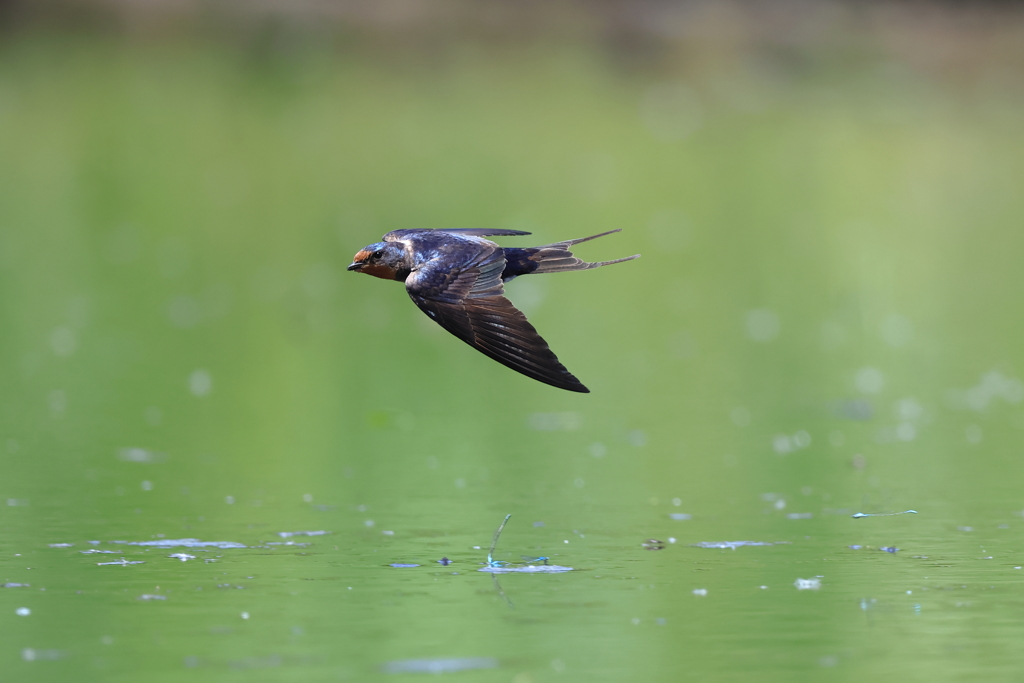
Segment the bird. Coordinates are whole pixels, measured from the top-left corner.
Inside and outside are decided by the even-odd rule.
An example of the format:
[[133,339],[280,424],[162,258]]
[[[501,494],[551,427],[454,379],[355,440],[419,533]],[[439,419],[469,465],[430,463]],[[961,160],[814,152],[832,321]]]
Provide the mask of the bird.
[[587,262],[575,257],[570,250],[571,246],[621,231],[613,230],[588,237],[529,248],[504,248],[485,237],[494,236],[521,236],[531,234],[517,229],[402,229],[389,232],[379,241],[357,252],[347,270],[405,283],[410,298],[423,312],[447,331],[494,360],[528,377],[558,388],[587,394],[590,390],[565,368],[523,313],[505,295],[504,284],[522,275],[591,269],[639,258],[639,254],[609,261]]

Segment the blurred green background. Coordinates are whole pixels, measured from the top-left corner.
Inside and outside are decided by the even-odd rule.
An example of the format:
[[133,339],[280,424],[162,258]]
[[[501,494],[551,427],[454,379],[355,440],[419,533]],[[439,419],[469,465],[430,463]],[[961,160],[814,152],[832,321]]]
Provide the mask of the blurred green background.
[[[259,667],[264,680],[376,677],[382,663],[406,657],[493,656],[500,665],[477,680],[675,680],[687,670],[711,680],[857,678],[897,670],[932,679],[1019,670],[1020,549],[1023,406],[1021,297],[1024,242],[1024,20],[1017,6],[821,3],[432,4],[124,3],[5,3],[0,10],[0,464],[2,579],[24,581],[23,558],[33,553],[51,588],[28,620],[14,614],[25,593],[2,592],[3,663],[28,681],[68,675],[238,678]],[[432,324],[396,285],[344,272],[353,253],[393,228],[506,227],[534,233],[500,243],[526,247],[622,228],[576,251],[590,261],[643,253],[643,259],[593,272],[520,278],[507,291],[592,394],[576,395],[533,382],[485,358]],[[164,604],[110,603],[125,588],[77,551],[86,539],[196,538],[257,543],[298,528],[331,530],[335,538],[283,563],[254,552],[231,566],[240,578],[272,576],[258,599],[290,616],[260,629],[217,631],[220,594]],[[486,578],[469,577],[499,520],[512,511],[505,560],[528,550],[640,586],[594,589],[591,575],[536,577],[513,613]],[[876,593],[896,596],[935,582],[936,566],[978,595],[935,605],[913,624],[891,611],[858,631]],[[219,564],[122,569],[138,591],[212,589]],[[425,564],[458,554],[470,592],[447,594],[380,566],[411,557]],[[844,577],[810,609],[790,584],[802,576]],[[793,545],[717,552],[686,544],[746,538]],[[848,544],[914,546],[883,562]],[[296,600],[282,587],[309,575],[329,582]],[[851,522],[848,514],[911,509],[920,515]],[[356,577],[377,596],[357,605],[345,591]],[[778,589],[750,603],[742,592],[764,583]],[[641,541],[673,538],[665,551],[645,552]],[[690,590],[715,585],[699,608]],[[443,611],[448,641],[430,629]]]

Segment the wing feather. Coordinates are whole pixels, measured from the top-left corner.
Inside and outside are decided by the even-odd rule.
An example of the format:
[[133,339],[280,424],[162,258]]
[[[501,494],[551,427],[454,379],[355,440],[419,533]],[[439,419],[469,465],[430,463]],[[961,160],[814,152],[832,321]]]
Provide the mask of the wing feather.
[[462,266],[427,264],[410,275],[406,282],[410,297],[426,314],[448,331],[490,358],[531,378],[562,389],[584,393],[590,391],[561,364],[546,342],[522,313],[505,297],[501,277],[506,263],[502,251],[494,246],[485,244]]

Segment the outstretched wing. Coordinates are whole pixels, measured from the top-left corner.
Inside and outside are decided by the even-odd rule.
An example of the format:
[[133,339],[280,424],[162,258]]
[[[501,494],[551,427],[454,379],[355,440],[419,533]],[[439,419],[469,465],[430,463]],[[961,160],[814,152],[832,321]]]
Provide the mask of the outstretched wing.
[[451,233],[459,235],[480,237],[491,236],[518,236],[532,234],[524,231],[501,229],[485,229],[465,228],[463,229],[405,229],[395,230],[388,233],[383,237],[383,241],[395,241],[400,240],[404,237],[416,233]]
[[522,313],[505,297],[501,277],[505,262],[502,250],[490,244],[482,244],[460,264],[426,264],[408,277],[406,283],[408,293],[417,306],[445,329],[494,360],[529,377],[553,386],[575,392],[588,393],[588,389],[560,363],[545,341]]

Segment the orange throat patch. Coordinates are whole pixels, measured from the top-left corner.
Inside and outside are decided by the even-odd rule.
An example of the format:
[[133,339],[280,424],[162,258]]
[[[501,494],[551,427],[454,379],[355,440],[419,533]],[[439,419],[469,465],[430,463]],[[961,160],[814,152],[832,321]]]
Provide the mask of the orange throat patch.
[[386,266],[378,264],[365,264],[359,270],[359,272],[383,279],[393,280],[397,272],[396,269]]

